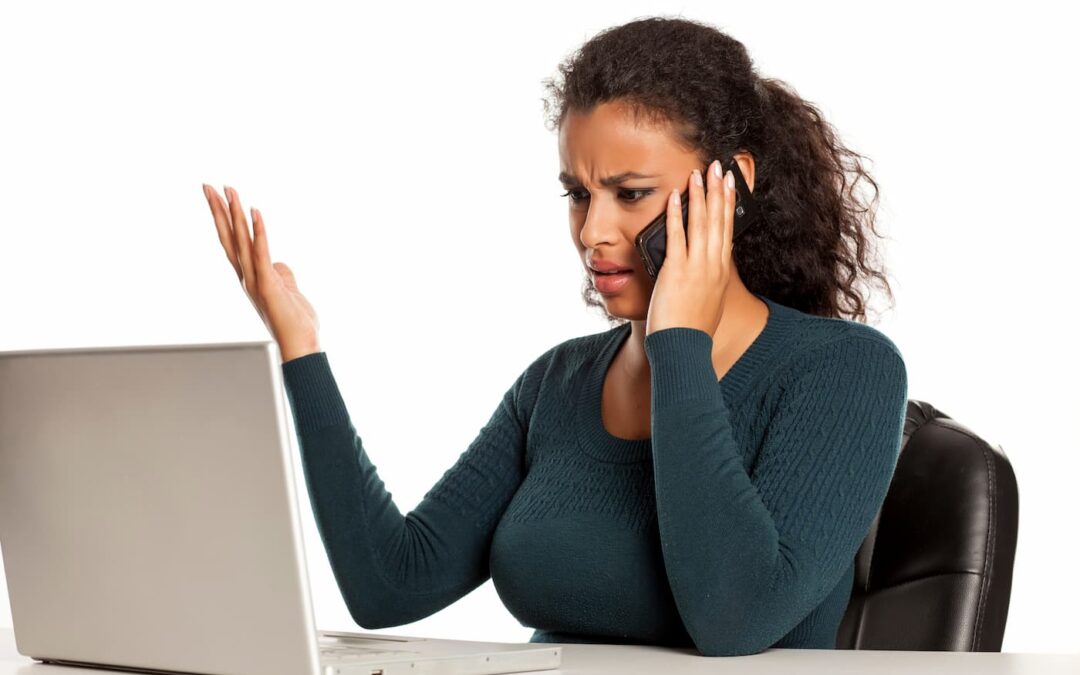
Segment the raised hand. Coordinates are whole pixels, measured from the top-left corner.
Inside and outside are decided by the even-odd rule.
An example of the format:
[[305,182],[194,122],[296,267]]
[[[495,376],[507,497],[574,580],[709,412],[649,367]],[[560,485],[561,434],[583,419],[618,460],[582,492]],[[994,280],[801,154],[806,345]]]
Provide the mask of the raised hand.
[[248,223],[235,190],[225,185],[227,204],[212,187],[203,183],[203,189],[213,215],[220,242],[249,299],[278,345],[283,362],[320,351],[318,335],[319,324],[315,310],[298,289],[292,272],[284,262],[271,263],[265,228],[261,214],[257,209],[251,208],[254,238],[250,234]]
[[[720,177],[720,163],[717,159],[709,166],[705,178],[698,169],[691,174],[689,191],[688,230],[684,235],[679,189],[674,190],[669,196],[667,208],[667,251],[653,289],[646,321],[646,335],[671,327],[695,328],[714,336],[724,311],[726,289],[730,281],[735,195],[733,175],[729,170],[724,178]],[[704,180],[708,180],[708,191],[705,190]]]

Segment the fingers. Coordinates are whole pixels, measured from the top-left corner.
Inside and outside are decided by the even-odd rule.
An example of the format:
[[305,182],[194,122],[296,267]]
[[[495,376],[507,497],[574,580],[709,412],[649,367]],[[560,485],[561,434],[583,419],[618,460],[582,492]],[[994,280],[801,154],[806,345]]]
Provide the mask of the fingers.
[[712,269],[718,269],[723,258],[724,248],[724,229],[726,201],[725,196],[724,183],[720,174],[721,166],[719,160],[714,160],[707,169],[708,189],[706,197],[708,217],[708,240],[706,257],[708,266]]
[[691,172],[689,191],[688,225],[687,229],[688,235],[687,259],[692,264],[696,261],[705,262],[710,238],[708,217],[710,214],[706,213],[705,193],[703,185],[703,178],[700,170],[696,169]]
[[669,196],[667,204],[666,227],[666,239],[665,263],[670,260],[675,260],[677,264],[681,264],[686,258],[686,238],[682,221],[680,193],[678,189],[673,189]]
[[239,279],[243,279],[242,271],[237,256],[235,248],[233,230],[230,216],[222,199],[211,186],[203,184],[203,188],[213,216],[221,245],[225,249],[228,260],[233,267]]
[[237,255],[242,272],[242,282],[249,295],[254,298],[257,291],[257,279],[253,263],[251,235],[248,226],[247,220],[243,212],[238,195],[231,187],[225,186],[226,195],[228,199],[234,238]]
[[725,270],[729,270],[733,246],[734,215],[735,211],[736,194],[733,171],[728,170],[724,179],[723,240],[723,264]]
[[254,262],[256,277],[260,292],[265,292],[268,284],[273,283],[275,277],[272,271],[270,257],[264,224],[260,212],[252,207],[252,224],[254,235]]

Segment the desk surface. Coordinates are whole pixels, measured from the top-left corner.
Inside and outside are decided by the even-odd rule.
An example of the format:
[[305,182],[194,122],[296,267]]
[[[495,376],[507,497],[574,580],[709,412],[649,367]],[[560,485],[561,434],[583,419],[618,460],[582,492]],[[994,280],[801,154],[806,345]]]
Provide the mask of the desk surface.
[[[564,644],[562,667],[554,670],[534,671],[535,675],[621,675],[638,673],[684,675],[711,673],[767,675],[778,673],[834,675],[840,673],[871,675],[878,673],[939,673],[951,675],[995,675],[1002,674],[1075,675],[1080,672],[1080,653],[1070,654],[871,651],[771,649],[756,655],[733,657],[704,657],[673,649],[628,645]],[[75,675],[97,672],[119,672],[82,667],[70,667],[45,664],[17,654],[13,629],[0,627],[0,675],[41,675],[45,673],[68,671]]]

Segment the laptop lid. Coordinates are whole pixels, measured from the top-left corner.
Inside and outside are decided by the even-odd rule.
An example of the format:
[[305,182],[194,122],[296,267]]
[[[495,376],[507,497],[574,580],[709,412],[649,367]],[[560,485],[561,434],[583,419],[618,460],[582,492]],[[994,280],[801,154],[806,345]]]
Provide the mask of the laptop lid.
[[0,538],[18,652],[36,659],[61,659],[107,665],[225,675],[318,675],[318,652],[285,419],[286,405],[274,343],[261,342],[0,352]]

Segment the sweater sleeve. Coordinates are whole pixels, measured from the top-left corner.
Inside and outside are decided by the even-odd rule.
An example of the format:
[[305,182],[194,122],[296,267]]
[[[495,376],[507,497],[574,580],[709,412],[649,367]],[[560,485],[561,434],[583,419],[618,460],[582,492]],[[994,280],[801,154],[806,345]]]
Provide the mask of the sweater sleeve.
[[651,423],[655,487],[662,553],[675,603],[697,648],[705,656],[743,655],[761,652],[779,641],[820,604],[850,565],[886,495],[898,457],[907,403],[907,374],[901,355],[887,339],[847,332],[796,357],[781,377],[782,389],[751,476],[744,467],[743,453],[733,435],[728,409],[712,363],[712,336],[699,329],[675,327],[654,332],[644,339],[651,370]]
[[353,620],[362,628],[375,629],[401,625],[428,617],[469,593],[489,578],[488,552],[496,523],[523,478],[526,416],[522,414],[520,395],[528,370],[507,390],[477,437],[413,510],[403,516],[384,486],[350,418],[324,351],[283,362],[283,380],[295,423],[306,483],[318,529],[337,583]]

